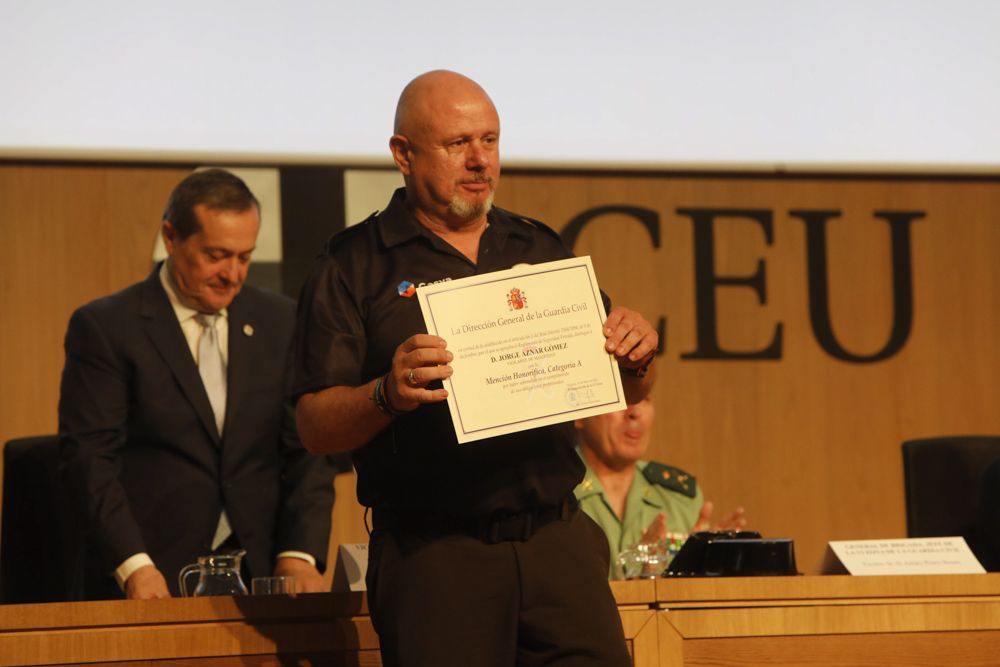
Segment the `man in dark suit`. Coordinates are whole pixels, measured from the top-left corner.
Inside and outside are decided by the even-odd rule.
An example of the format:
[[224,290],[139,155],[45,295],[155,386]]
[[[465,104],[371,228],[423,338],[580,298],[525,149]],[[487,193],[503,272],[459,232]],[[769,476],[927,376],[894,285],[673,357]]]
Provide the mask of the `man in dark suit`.
[[334,470],[328,459],[311,457],[301,446],[286,393],[295,316],[292,300],[244,285],[260,225],[259,203],[241,179],[225,171],[214,169],[193,173],[176,187],[166,206],[161,231],[169,257],[146,280],[81,307],[71,317],[65,341],[66,356],[59,407],[61,463],[86,529],[85,598],[155,598],[178,594],[177,574],[182,566],[216,550],[245,549],[245,576],[293,575],[299,591],[322,591],[322,570],[328,546]]

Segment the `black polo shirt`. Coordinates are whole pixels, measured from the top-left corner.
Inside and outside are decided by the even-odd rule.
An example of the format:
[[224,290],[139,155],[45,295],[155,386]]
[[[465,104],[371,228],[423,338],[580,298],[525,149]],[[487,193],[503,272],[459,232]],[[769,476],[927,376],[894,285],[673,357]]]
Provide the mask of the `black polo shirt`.
[[[394,350],[410,335],[426,332],[414,286],[508,269],[520,263],[534,264],[571,257],[557,233],[544,225],[495,208],[488,215],[489,224],[481,238],[477,265],[419,223],[405,205],[405,189],[396,190],[386,210],[332,237],[324,255],[318,259],[300,297],[294,387],[295,396],[333,386],[359,386],[389,371]],[[363,505],[479,516],[558,504],[572,492],[585,470],[573,447],[576,433],[571,422],[458,445],[446,402],[425,405],[396,419],[373,440],[352,454],[358,475],[358,498]]]

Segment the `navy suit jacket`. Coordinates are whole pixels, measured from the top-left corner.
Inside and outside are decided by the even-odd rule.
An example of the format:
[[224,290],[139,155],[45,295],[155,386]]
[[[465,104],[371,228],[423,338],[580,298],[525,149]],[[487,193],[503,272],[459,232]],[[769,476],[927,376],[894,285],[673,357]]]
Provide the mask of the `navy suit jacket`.
[[176,596],[178,569],[210,551],[220,512],[224,507],[241,546],[247,551],[245,562],[247,576],[268,576],[276,554],[290,549],[313,554],[322,572],[328,545],[334,469],[328,458],[310,456],[297,437],[292,406],[287,397],[295,316],[291,299],[245,285],[229,307],[228,372],[226,417],[221,438],[197,367],[160,279],[158,265],[146,280],[79,308],[71,318],[65,340],[66,360],[62,378],[59,412],[61,464],[69,489],[76,497],[86,531],[85,597],[91,599],[116,594],[111,573],[127,556],[147,551]]

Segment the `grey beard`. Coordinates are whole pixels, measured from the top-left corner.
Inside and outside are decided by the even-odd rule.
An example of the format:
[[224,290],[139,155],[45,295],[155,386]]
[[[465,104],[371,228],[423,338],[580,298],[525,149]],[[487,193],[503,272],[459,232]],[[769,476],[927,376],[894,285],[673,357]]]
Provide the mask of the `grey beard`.
[[494,196],[494,192],[492,190],[487,199],[481,203],[470,203],[456,196],[449,202],[449,212],[463,220],[472,220],[486,215],[492,208]]

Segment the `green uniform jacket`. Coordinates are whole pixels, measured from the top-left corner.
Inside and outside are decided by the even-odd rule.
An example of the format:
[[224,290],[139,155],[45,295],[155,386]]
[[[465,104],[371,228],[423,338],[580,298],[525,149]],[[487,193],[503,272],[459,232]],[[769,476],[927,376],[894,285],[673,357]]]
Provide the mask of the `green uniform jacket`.
[[680,469],[655,462],[638,461],[636,475],[626,497],[624,520],[619,520],[607,498],[601,482],[588,466],[583,480],[576,488],[574,493],[580,504],[580,508],[602,528],[608,539],[611,561],[609,579],[621,578],[616,563],[618,554],[639,542],[644,532],[660,512],[665,512],[667,519],[667,528],[670,533],[689,533],[697,521],[704,499],[694,477]]

